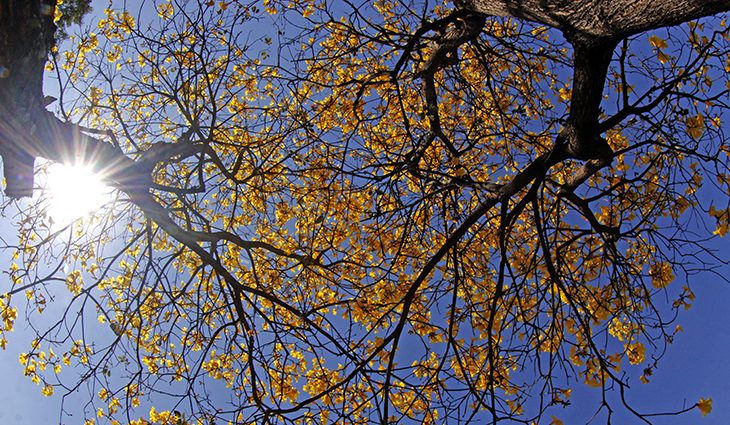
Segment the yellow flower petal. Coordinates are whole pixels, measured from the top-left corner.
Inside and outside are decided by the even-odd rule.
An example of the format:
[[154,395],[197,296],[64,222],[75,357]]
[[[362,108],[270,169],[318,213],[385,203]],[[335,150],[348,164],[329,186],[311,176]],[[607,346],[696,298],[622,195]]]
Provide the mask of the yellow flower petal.
[[702,416],[706,416],[708,414],[712,411],[712,399],[710,398],[704,399],[706,398],[702,398],[698,401],[697,406],[702,414]]
[[665,40],[655,35],[653,35],[649,37],[649,43],[654,47],[660,49],[666,48],[667,44]]

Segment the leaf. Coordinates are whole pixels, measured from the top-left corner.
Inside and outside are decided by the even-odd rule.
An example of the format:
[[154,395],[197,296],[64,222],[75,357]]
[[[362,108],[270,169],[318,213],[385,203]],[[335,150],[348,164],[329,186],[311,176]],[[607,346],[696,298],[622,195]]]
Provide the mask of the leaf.
[[710,398],[702,398],[698,401],[697,406],[702,414],[703,417],[712,412],[712,399]]
[[568,88],[560,88],[559,91],[559,100],[563,102],[569,102],[570,100],[571,94],[571,90]]
[[173,16],[174,12],[174,7],[169,3],[164,3],[157,6],[157,8],[158,16],[166,20],[169,19]]

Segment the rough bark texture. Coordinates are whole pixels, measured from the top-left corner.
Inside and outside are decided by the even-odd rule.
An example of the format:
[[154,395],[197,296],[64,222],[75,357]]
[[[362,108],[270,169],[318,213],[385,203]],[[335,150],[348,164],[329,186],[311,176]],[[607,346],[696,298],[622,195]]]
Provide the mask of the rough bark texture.
[[573,41],[574,49],[574,68],[573,83],[568,120],[560,135],[568,156],[584,160],[599,159],[610,161],[611,150],[607,143],[600,135],[598,123],[604,84],[614,48],[617,42],[612,39],[582,39]]
[[[563,144],[565,157],[589,161],[586,167],[596,170],[611,163],[612,153],[606,141],[601,137],[598,122],[600,104],[607,72],[614,48],[621,39],[640,32],[676,24],[730,10],[730,0],[574,0],[462,0],[457,2],[462,8],[491,16],[513,17],[549,26],[561,30],[574,49],[574,68],[573,85],[568,119],[558,138],[558,142]],[[585,180],[586,176],[577,180]]]
[[492,16],[510,16],[544,24],[561,30],[566,33],[579,33],[594,37],[624,37],[651,29],[672,25],[729,10],[730,1],[724,0],[573,0],[463,0],[458,3],[472,10]]
[[43,97],[42,88],[43,68],[53,41],[54,26],[52,21],[54,1],[2,0],[0,4],[0,80],[0,153],[3,159],[7,195],[14,198],[30,196],[32,192],[34,155],[29,152],[24,141],[28,136],[33,137],[37,129],[36,118],[43,109]]

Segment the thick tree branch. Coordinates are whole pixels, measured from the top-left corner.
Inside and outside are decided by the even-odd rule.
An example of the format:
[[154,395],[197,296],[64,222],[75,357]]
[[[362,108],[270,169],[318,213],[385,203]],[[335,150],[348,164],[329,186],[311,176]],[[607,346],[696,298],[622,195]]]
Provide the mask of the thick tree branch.
[[1,0],[0,5],[0,108],[0,155],[3,159],[4,173],[7,185],[6,194],[14,199],[32,195],[34,157],[17,143],[16,126],[6,122],[9,116],[20,125],[21,132],[33,132],[35,128],[31,125],[35,112],[45,106],[42,88],[43,70],[48,53],[52,45],[55,31],[53,20],[55,0],[32,1],[22,0]]
[[458,17],[452,22],[445,22],[446,28],[439,28],[441,34],[433,44],[433,51],[419,69],[418,74],[423,82],[423,90],[426,103],[426,112],[433,136],[439,138],[449,150],[453,156],[458,156],[459,152],[453,144],[444,133],[441,127],[438,102],[438,96],[435,81],[435,73],[446,65],[458,62],[457,52],[459,47],[465,43],[479,36],[485,23],[485,15],[470,13],[462,17]]
[[604,84],[614,48],[620,40],[630,35],[649,30],[672,25],[730,10],[730,0],[699,1],[695,0],[669,0],[658,2],[647,0],[597,0],[575,1],[549,0],[463,0],[457,3],[460,7],[490,16],[514,17],[546,25],[561,30],[574,47],[574,72],[569,117],[565,126],[559,135],[558,142],[564,146],[566,156],[589,161],[579,174],[568,186],[569,191],[600,169],[610,164],[612,153],[606,141],[600,135],[602,131],[598,121]]
[[573,85],[570,104],[569,117],[567,122],[559,137],[563,140],[568,156],[584,160],[590,160],[594,159],[610,162],[612,152],[605,139],[600,136],[598,121],[604,85],[613,50],[616,44],[613,40],[576,39],[573,43],[575,48]]
[[598,38],[621,38],[652,29],[673,25],[730,10],[730,0],[666,0],[659,2],[651,0],[590,0],[576,1],[554,0],[462,0],[458,2],[461,6],[486,15],[518,18],[546,25],[560,30],[567,34],[578,34]]

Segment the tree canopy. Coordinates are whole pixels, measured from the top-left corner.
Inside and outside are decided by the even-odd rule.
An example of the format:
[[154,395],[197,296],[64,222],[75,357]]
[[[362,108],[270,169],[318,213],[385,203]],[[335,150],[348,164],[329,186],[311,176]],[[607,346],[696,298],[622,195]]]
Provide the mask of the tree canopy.
[[[11,203],[21,209],[7,282],[1,290],[0,346],[4,347],[16,322],[28,322],[38,335],[19,361],[44,394],[88,395],[77,423],[147,424],[280,423],[561,423],[559,407],[569,404],[573,387],[585,385],[621,394],[585,411],[624,409],[648,423],[651,418],[622,398],[631,383],[648,383],[680,328],[678,317],[693,302],[692,276],[714,270],[726,260],[707,247],[708,238],[726,235],[730,221],[727,119],[730,84],[730,32],[725,17],[730,1],[660,0],[521,1],[419,0],[111,1],[64,41],[55,36],[55,24],[79,23],[90,2],[67,2],[65,18],[61,0],[1,0],[0,7],[0,139],[8,198],[34,197]],[[55,223],[41,180],[46,167],[35,159],[91,166],[114,191],[108,202],[91,216],[69,223]],[[712,399],[703,398],[669,413],[712,410]],[[47,106],[44,93],[59,97]]]

